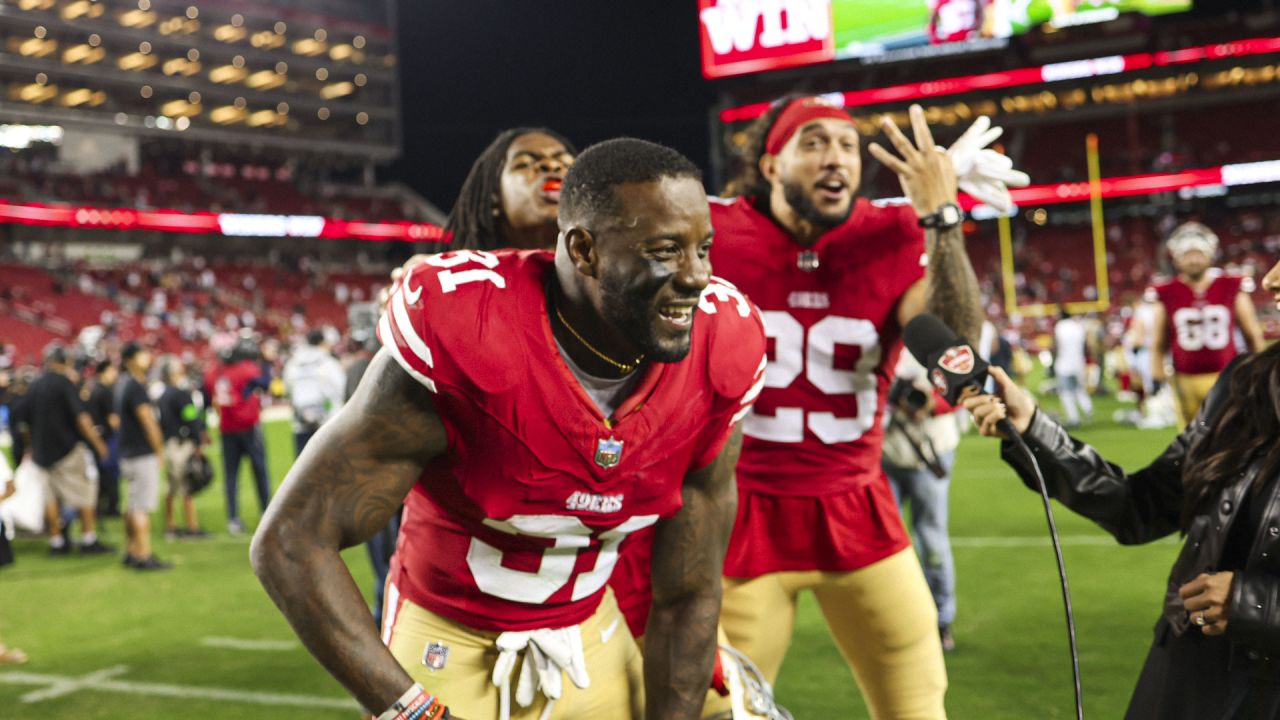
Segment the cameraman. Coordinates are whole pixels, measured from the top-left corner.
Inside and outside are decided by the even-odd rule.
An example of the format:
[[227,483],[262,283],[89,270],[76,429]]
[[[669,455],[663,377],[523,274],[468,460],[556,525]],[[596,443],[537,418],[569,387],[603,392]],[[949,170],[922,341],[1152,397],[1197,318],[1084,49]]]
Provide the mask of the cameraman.
[[922,367],[907,353],[903,353],[896,369],[894,382],[890,390],[882,463],[901,510],[910,505],[914,543],[938,612],[939,632],[944,651],[949,652],[956,648],[951,628],[956,612],[955,573],[948,528],[948,495],[951,471],[960,434],[954,409],[936,395]]

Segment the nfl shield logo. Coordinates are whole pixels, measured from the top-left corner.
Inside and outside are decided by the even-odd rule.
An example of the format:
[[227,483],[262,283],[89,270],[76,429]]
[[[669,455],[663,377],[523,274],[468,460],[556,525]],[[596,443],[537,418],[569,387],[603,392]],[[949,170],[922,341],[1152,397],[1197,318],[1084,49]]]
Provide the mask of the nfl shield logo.
[[427,644],[422,660],[422,664],[430,670],[437,671],[444,668],[448,658],[449,652],[448,646],[436,642],[432,642]]
[[623,448],[623,441],[618,441],[611,438],[599,440],[595,457],[596,464],[603,468],[607,469],[618,465]]

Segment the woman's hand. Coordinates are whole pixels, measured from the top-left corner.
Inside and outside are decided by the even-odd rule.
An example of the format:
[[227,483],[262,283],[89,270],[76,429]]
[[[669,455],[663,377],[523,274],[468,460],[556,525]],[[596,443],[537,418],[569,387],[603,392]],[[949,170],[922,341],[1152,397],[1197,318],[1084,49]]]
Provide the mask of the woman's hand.
[[1203,573],[1179,588],[1179,594],[1188,613],[1191,623],[1200,628],[1205,635],[1212,636],[1221,635],[1226,631],[1230,609],[1229,604],[1233,576],[1233,572],[1219,572],[1217,573]]
[[1001,368],[992,365],[989,371],[991,376],[996,382],[996,395],[978,395],[964,400],[962,404],[971,414],[982,436],[1007,438],[997,426],[1000,420],[1007,418],[1011,421],[1018,433],[1025,433],[1036,411],[1036,404],[1030,395],[1016,385]]

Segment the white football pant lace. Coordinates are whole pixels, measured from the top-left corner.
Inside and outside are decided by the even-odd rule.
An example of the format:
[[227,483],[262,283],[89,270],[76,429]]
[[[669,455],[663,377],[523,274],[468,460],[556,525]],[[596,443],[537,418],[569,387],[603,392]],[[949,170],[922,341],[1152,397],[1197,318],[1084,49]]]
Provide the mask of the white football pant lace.
[[562,671],[579,689],[586,689],[590,682],[586,669],[582,639],[579,627],[575,625],[568,628],[505,632],[497,637],[495,643],[501,652],[493,671],[492,683],[500,689],[500,709],[499,720],[510,720],[510,691],[511,675],[521,651],[524,655],[516,690],[516,701],[519,706],[527,708],[533,704],[536,692],[540,690],[548,700],[539,720],[548,719],[556,702],[562,695],[563,687]]

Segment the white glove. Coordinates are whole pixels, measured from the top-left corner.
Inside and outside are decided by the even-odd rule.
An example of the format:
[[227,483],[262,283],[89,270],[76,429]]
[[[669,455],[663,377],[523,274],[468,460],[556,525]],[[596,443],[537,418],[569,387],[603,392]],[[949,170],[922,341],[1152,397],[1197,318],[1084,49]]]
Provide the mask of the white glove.
[[1003,134],[1002,128],[991,126],[990,117],[980,115],[968,130],[945,152],[953,161],[959,188],[976,199],[1004,213],[1011,213],[1014,207],[1007,187],[1022,187],[1029,184],[1030,179],[1027,174],[1014,169],[1011,158],[986,147]]

